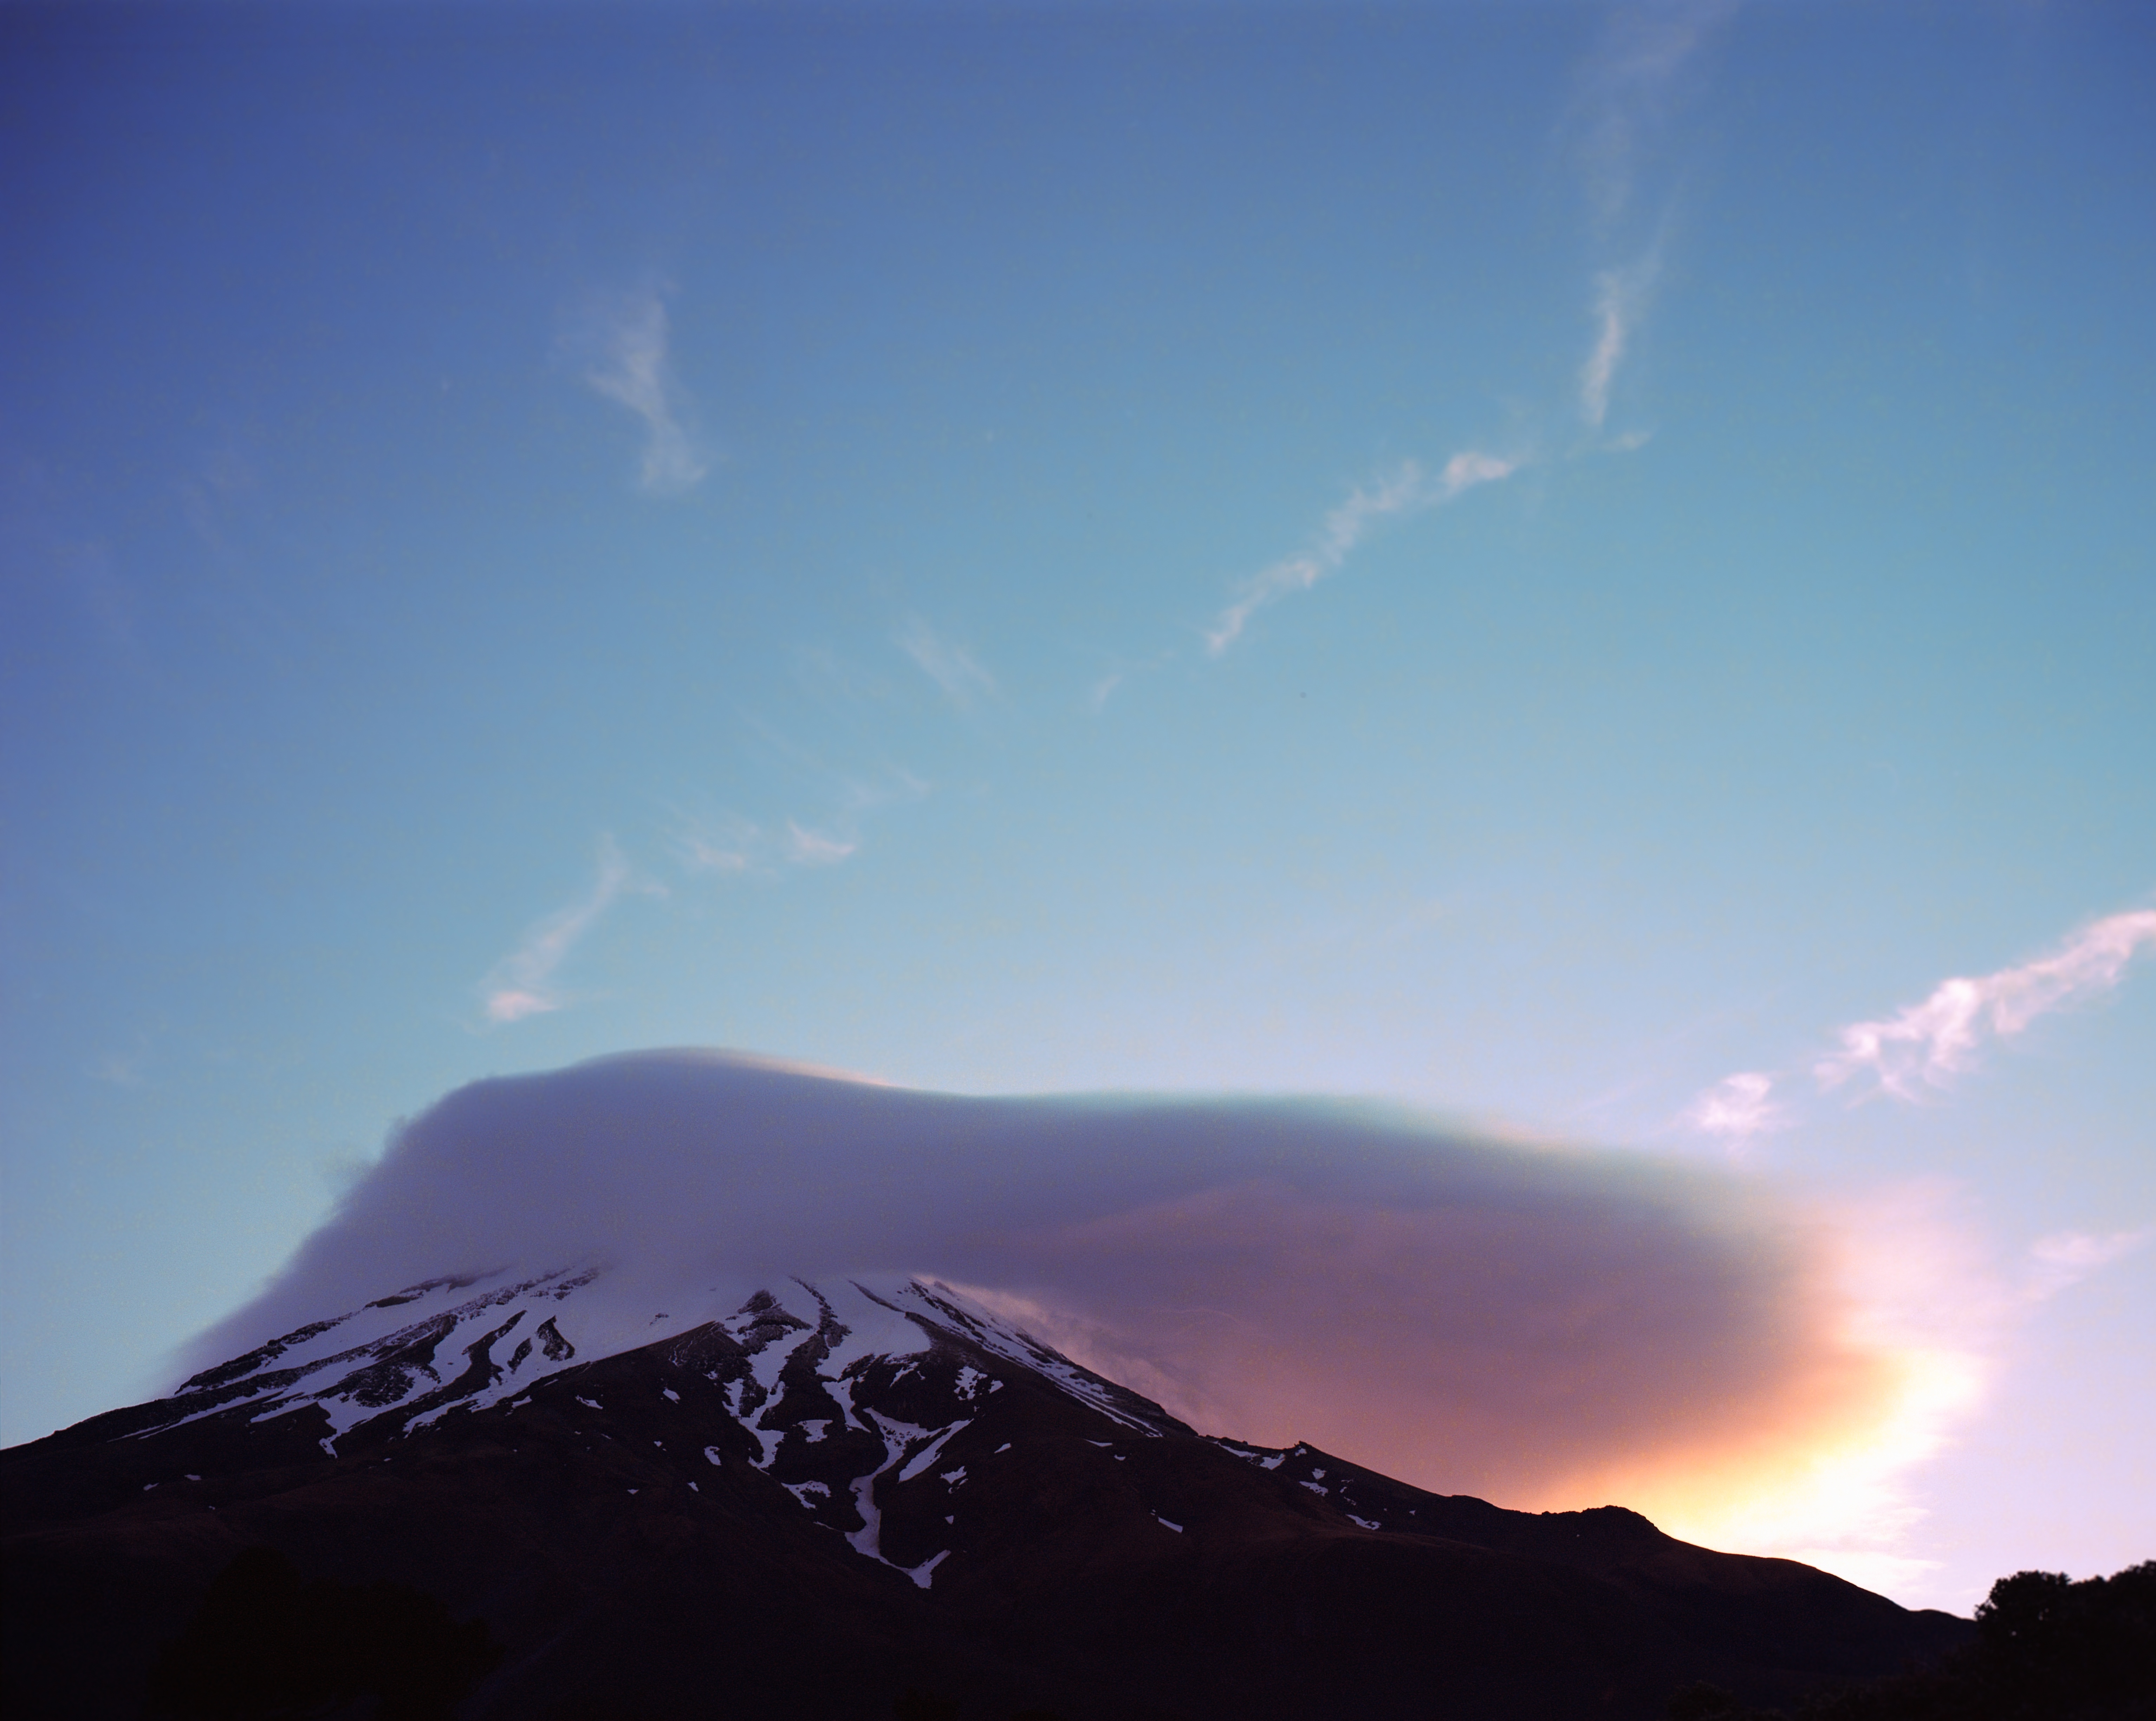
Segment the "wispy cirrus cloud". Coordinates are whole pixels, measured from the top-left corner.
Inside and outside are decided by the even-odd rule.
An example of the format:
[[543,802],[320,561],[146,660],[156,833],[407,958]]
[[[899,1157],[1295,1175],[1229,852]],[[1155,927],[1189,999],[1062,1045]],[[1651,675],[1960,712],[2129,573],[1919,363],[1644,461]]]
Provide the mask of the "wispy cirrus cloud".
[[[1810,1073],[1822,1092],[1868,1080],[1869,1092],[1907,1101],[1919,1100],[1973,1067],[1985,1044],[2019,1035],[2040,1017],[2116,987],[2137,953],[2156,945],[2156,910],[2135,910],[2105,917],[2079,930],[2050,955],[1979,976],[1954,976],[1938,983],[1922,1002],[1907,1006],[1891,1017],[1849,1024],[1835,1032],[1835,1049],[1812,1063]],[[1682,1115],[1691,1128],[1723,1140],[1734,1151],[1757,1135],[1792,1125],[1792,1108],[1771,1098],[1789,1073],[1752,1071],[1731,1074],[1701,1094]]]
[[1168,648],[1142,657],[1111,658],[1107,668],[1088,687],[1082,707],[1089,715],[1099,716],[1116,691],[1134,677],[1158,670],[1178,657],[1178,648]]
[[745,873],[756,868],[757,852],[766,838],[759,827],[747,820],[730,815],[714,819],[679,819],[670,844],[675,858],[686,871],[729,874]]
[[970,709],[976,699],[994,695],[998,687],[994,678],[964,648],[942,637],[921,617],[910,616],[894,637],[896,643],[941,689],[960,709]]
[[859,847],[858,839],[820,832],[790,819],[787,822],[784,849],[788,859],[797,864],[818,866],[834,864],[850,858]]
[[[1568,152],[1585,185],[1594,248],[1605,261],[1593,272],[1592,344],[1574,378],[1571,407],[1593,434],[1580,452],[1625,453],[1646,445],[1651,433],[1636,428],[1604,437],[1619,376],[1635,345],[1661,274],[1669,216],[1666,209],[1645,236],[1632,216],[1643,164],[1676,102],[1683,74],[1719,21],[1735,9],[1736,0],[1646,0],[1615,8],[1597,48],[1581,67],[1577,94],[1564,122]],[[1201,634],[1207,656],[1219,658],[1241,638],[1256,612],[1336,575],[1378,521],[1450,501],[1467,488],[1509,477],[1526,462],[1471,448],[1455,454],[1434,478],[1411,460],[1355,490],[1327,515],[1313,542],[1252,576]],[[1086,708],[1097,714],[1127,678],[1127,665],[1111,665],[1089,688]],[[963,704],[968,686],[916,653],[916,659]]]
[[[1907,1585],[1923,1579],[1929,1563],[1907,1556],[1904,1537],[1922,1512],[1902,1480],[1979,1406],[1998,1371],[2003,1345],[2036,1307],[2156,1239],[2156,1227],[2105,1232],[2060,1231],[2035,1238],[2017,1261],[1995,1267],[1982,1260],[1967,1231],[1937,1212],[1949,1191],[1939,1186],[1882,1191],[1845,1232],[1852,1244],[1845,1263],[1855,1339],[1896,1356],[1903,1382],[1895,1416],[1848,1454],[1824,1454],[1806,1487],[1779,1502],[1770,1494],[1713,1529],[1729,1544],[1804,1560],[1858,1581]],[[1683,1115],[1691,1128],[1718,1139],[1740,1163],[1758,1135],[1792,1126],[1805,1087],[1824,1094],[1862,1083],[1866,1096],[1918,1102],[1973,1068],[1986,1047],[2021,1033],[2037,1020],[2117,987],[2136,955],[2156,947],[2156,909],[2114,914],[2086,925],[2044,955],[1980,976],[1951,977],[1892,1016],[1848,1024],[1834,1035],[1835,1049],[1803,1071],[1738,1071],[1702,1092]]]
[[1598,237],[1606,238],[1632,210],[1642,161],[1667,118],[1679,78],[1714,27],[1735,10],[1735,0],[1656,0],[1614,8],[1595,51],[1584,66],[1573,123],[1574,151],[1584,180],[1590,213]]
[[[1609,255],[1634,203],[1641,158],[1670,108],[1680,74],[1716,23],[1734,8],[1734,0],[1662,0],[1619,8],[1584,73],[1569,127],[1586,184],[1596,248]],[[1241,637],[1256,612],[1333,576],[1378,520],[1448,502],[1467,488],[1509,477],[1523,462],[1472,449],[1456,453],[1434,478],[1410,460],[1370,484],[1358,486],[1327,516],[1313,543],[1253,576],[1202,634],[1208,655],[1219,658]],[[1633,346],[1661,271],[1663,238],[1658,230],[1630,263],[1608,264],[1594,271],[1592,311],[1595,338],[1576,378],[1576,411],[1607,453],[1644,447],[1649,434],[1638,429],[1601,441],[1619,373]],[[1093,684],[1087,705],[1097,713],[1124,678],[1115,668]]]
[[[1579,371],[1578,401],[1580,417],[1593,429],[1600,430],[1608,414],[1611,387],[1649,300],[1660,265],[1659,248],[1629,268],[1604,269],[1597,274],[1594,314],[1598,330],[1596,342]],[[1625,438],[1625,446],[1639,445]]]
[[1096,680],[1087,690],[1086,709],[1091,713],[1096,715],[1103,709],[1110,699],[1126,678],[1127,672],[1119,667],[1110,670]]
[[1788,1109],[1769,1099],[1776,1078],[1765,1072],[1739,1072],[1726,1077],[1701,1094],[1686,1113],[1686,1120],[1697,1129],[1738,1146],[1757,1135],[1789,1127],[1791,1121]]
[[[1595,270],[1591,312],[1594,340],[1578,376],[1577,403],[1579,417],[1594,432],[1604,425],[1615,381],[1650,305],[1661,270],[1661,233],[1641,245],[1632,218],[1643,162],[1667,120],[1683,74],[1716,24],[1734,9],[1734,0],[1657,0],[1618,8],[1611,14],[1599,47],[1584,69],[1573,127],[1595,248],[1604,255],[1636,248],[1634,261]],[[1611,448],[1637,448],[1637,440],[1620,438]],[[1635,233],[1628,248],[1621,237],[1627,228]]]
[[2032,1303],[2047,1299],[2134,1251],[2156,1236],[2156,1229],[2147,1228],[2098,1235],[2067,1230],[2039,1238],[2029,1247],[2030,1267],[2024,1281],[2023,1295]]
[[1311,548],[1271,565],[1247,582],[1241,595],[1223,610],[1204,637],[1209,655],[1219,656],[1240,637],[1252,616],[1260,609],[1312,586],[1338,571],[1375,523],[1387,518],[1444,505],[1470,488],[1504,479],[1519,469],[1519,460],[1468,449],[1455,455],[1435,477],[1410,459],[1369,487],[1358,486],[1344,501],[1328,513]]
[[821,780],[823,810],[813,817],[787,816],[766,825],[732,812],[693,817],[676,811],[670,845],[675,861],[687,872],[726,875],[773,875],[791,867],[826,867],[850,859],[861,847],[861,828],[865,817],[885,807],[922,798],[931,792],[931,785],[901,766],[865,778],[830,769],[760,725],[765,743],[802,772]]
[[1857,1022],[1839,1031],[1837,1050],[1813,1066],[1822,1088],[1838,1088],[1855,1078],[1870,1076],[1879,1091],[1907,1100],[1940,1086],[1971,1065],[1985,1042],[2018,1035],[2041,1017],[2118,986],[2132,957],[2145,946],[2156,945],[2156,909],[2115,914],[2087,926],[2051,955],[1978,977],[1953,977],[1941,982],[1922,1002],[1906,1007],[1889,1019]]
[[603,302],[593,313],[585,341],[597,354],[583,371],[583,381],[598,394],[627,408],[643,421],[648,434],[639,474],[639,487],[655,494],[678,494],[700,482],[710,466],[685,423],[690,409],[688,397],[673,372],[669,356],[670,325],[665,305],[656,291],[643,290]]
[[506,1024],[562,1008],[572,999],[553,984],[553,975],[572,949],[620,895],[629,889],[659,894],[661,887],[637,882],[624,855],[610,836],[601,840],[598,873],[592,889],[584,896],[542,918],[528,930],[521,942],[491,971],[481,984],[485,1018],[490,1023]]
[[700,823],[678,830],[672,846],[676,859],[686,871],[726,875],[771,873],[782,865],[829,866],[850,858],[860,848],[860,838],[850,826],[842,830],[822,829],[789,817],[772,831],[747,821],[730,820],[716,828]]

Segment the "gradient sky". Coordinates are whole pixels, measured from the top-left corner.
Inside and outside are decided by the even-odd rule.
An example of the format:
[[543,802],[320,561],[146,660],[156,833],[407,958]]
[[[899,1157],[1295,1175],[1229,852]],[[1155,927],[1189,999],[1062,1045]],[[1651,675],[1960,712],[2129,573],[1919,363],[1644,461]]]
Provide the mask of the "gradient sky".
[[966,1094],[1128,1088],[1379,1095],[1505,1129],[1724,1166],[1834,1228],[1865,1317],[1930,1378],[1834,1558],[1898,1598],[1965,1608],[2009,1570],[2111,1570],[2156,1548],[2156,16],[2138,7],[1998,3],[1931,5],[26,8],[0,9],[0,556],[7,1442],[163,1389],[173,1348],[254,1293],[408,1117],[459,1083],[641,1046],[725,1045]]

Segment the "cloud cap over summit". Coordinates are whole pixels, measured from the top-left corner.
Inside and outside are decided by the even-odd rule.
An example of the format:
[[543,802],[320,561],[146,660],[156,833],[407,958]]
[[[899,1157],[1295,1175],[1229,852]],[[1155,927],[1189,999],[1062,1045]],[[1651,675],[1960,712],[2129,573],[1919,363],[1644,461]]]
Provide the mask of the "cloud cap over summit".
[[1279,1443],[1301,1438],[1427,1487],[1549,1505],[1585,1487],[1683,1470],[1736,1487],[1882,1415],[1894,1390],[1892,1360],[1850,1345],[1816,1232],[1803,1214],[1733,1174],[1605,1152],[1478,1137],[1400,1108],[1338,1100],[1131,1096],[973,1098],[918,1092],[719,1052],[631,1054],[463,1087],[397,1131],[382,1160],[259,1298],[195,1341],[194,1367],[431,1277],[603,1259],[626,1282],[685,1302],[722,1283],[901,1271],[942,1278],[1026,1321],[1039,1335],[1207,1431]]

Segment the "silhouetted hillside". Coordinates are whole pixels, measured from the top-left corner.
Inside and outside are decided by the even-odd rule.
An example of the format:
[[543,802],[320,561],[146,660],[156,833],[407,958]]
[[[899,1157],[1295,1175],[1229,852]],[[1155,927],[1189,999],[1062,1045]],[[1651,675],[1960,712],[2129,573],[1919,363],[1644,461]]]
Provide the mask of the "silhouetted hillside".
[[[1976,1612],[1976,1638],[1934,1667],[1860,1686],[1820,1693],[1796,1707],[1794,1721],[2147,1721],[2156,1715],[2156,1562],[2144,1562],[2112,1575],[2073,1581],[2064,1574],[2025,1571],[1999,1580]],[[1750,1709],[1727,1691],[1700,1682],[1681,1689],[1671,1702],[1668,1721],[1777,1721],[1781,1712]]]

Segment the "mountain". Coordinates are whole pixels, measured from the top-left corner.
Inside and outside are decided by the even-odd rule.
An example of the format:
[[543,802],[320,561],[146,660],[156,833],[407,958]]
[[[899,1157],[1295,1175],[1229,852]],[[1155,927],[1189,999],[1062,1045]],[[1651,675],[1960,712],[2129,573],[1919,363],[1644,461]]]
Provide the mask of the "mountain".
[[1761,1703],[1933,1658],[1964,1641],[1969,1622],[1898,1606],[1807,1566],[1689,1547],[1622,1508],[1534,1515],[1420,1490],[1302,1444],[1279,1449],[1202,1435],[1139,1394],[1078,1365],[957,1288],[916,1278],[776,1281],[723,1314],[695,1306],[696,1284],[653,1309],[647,1283],[583,1264],[552,1272],[434,1278],[303,1326],[191,1377],[171,1397],[110,1412],[0,1455],[5,1521],[5,1698],[13,1718],[137,1717],[156,1692],[169,1713],[565,1721],[746,1717],[1211,1721],[1211,1718],[1658,1718],[1679,1686],[1705,1680]]

